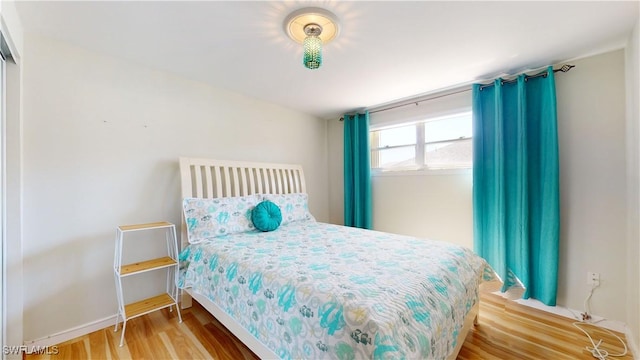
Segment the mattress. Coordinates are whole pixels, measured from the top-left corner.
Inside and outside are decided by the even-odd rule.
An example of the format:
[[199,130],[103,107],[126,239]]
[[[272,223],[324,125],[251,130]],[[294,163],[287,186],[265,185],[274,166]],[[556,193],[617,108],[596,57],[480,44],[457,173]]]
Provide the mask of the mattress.
[[466,314],[478,300],[478,283],[492,272],[485,261],[468,249],[448,243],[310,221],[291,222],[272,232],[253,231],[208,239],[202,243],[189,245],[180,254],[180,271],[178,282],[179,288],[189,288],[211,300],[281,358],[345,359],[362,358],[412,358],[445,359],[454,348]]

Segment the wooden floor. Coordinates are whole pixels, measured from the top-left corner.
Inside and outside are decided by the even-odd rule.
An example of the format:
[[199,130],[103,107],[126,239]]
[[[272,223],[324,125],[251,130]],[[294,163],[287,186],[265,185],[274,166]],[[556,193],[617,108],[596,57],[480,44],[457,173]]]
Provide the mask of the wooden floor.
[[[183,311],[183,324],[178,323],[176,314],[165,309],[129,321],[125,337],[125,344],[122,348],[118,347],[121,329],[115,333],[111,327],[59,344],[59,355],[27,355],[26,359],[188,359],[258,359],[255,355],[242,344],[198,304],[194,300],[194,307]],[[586,336],[572,325],[572,320],[518,304],[493,294],[488,293],[481,295],[479,324],[469,333],[458,357],[459,360],[482,359],[490,360],[525,359],[595,359],[584,347],[590,344]],[[603,348],[614,354],[622,352],[622,346],[616,338],[603,331],[593,328],[589,331],[595,340],[604,339]],[[632,359],[631,354],[616,359]]]
[[[482,359],[492,360],[505,359],[552,359],[557,360],[594,359],[591,353],[586,350],[586,346],[592,346],[585,334],[573,326],[574,320],[522,305],[490,293],[481,294],[479,323],[468,335],[458,357],[459,360]],[[583,325],[595,341],[604,340],[601,348],[605,349],[611,354],[621,354],[624,350],[623,344],[615,337],[604,331],[592,326]],[[629,351],[626,356],[615,359],[634,359]],[[624,334],[615,333],[624,340]]]

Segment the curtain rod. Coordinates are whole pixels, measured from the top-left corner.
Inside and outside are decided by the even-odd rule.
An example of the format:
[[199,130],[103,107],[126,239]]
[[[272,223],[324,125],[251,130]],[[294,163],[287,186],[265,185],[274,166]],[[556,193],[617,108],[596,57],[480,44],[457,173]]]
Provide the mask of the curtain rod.
[[[553,70],[554,74],[555,73],[559,71],[565,73],[571,70],[576,65],[562,64],[561,68]],[[537,74],[531,75],[525,75],[525,81],[528,79],[540,77],[546,77],[548,72],[544,71]],[[501,81],[501,85],[507,84],[509,83],[513,83],[517,81],[517,77],[513,79],[509,80],[503,80]],[[490,87],[495,85],[495,83],[489,83],[491,84],[487,84],[480,86],[479,90],[483,90],[485,88]]]
[[[432,96],[427,98],[412,101],[404,102],[399,104],[393,105],[383,108],[374,110],[369,112],[371,114],[385,111],[406,106],[414,104],[417,106],[419,103],[444,97],[461,93],[471,91],[471,86],[457,91],[452,92],[448,92],[444,94]],[[344,117],[340,117],[340,121],[344,121]]]
[[[381,112],[398,108],[414,104],[417,106],[419,103],[465,92],[473,90],[469,87],[464,89],[435,96],[429,97],[419,100],[406,102],[404,103],[393,105],[379,109],[374,110],[369,112],[371,114]],[[575,65],[562,64],[561,68],[553,70],[554,73],[560,71],[565,73],[572,69]],[[542,76],[546,76],[546,72],[542,72],[534,75],[527,75],[526,78],[533,78]],[[511,80],[502,80],[501,84],[508,83],[516,82],[516,78]],[[490,84],[482,85],[479,90],[495,85],[492,83]],[[340,117],[339,121],[344,121],[344,117]]]
[[413,104],[418,105],[419,103],[440,98],[461,93],[471,91],[471,87],[453,92],[449,92],[445,94],[438,95],[430,97],[416,101],[413,101],[401,104],[394,105],[380,109],[377,109],[369,112],[370,114],[389,110]]

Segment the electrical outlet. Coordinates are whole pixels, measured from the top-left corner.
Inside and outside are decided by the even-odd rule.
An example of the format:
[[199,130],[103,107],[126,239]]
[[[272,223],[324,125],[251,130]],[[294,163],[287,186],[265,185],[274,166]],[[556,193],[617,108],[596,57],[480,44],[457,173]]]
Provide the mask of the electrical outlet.
[[598,273],[592,272],[588,272],[587,275],[587,285],[594,286],[599,286],[600,282],[600,274]]

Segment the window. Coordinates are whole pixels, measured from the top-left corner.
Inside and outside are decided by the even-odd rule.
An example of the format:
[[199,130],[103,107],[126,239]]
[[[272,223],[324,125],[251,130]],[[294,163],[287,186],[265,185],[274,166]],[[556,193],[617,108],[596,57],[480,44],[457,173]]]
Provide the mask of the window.
[[395,170],[412,170],[427,169],[431,170],[448,169],[459,169],[470,168],[472,164],[472,116],[470,111],[446,116],[427,119],[413,123],[378,129],[370,131],[371,161],[371,168],[384,171]]

